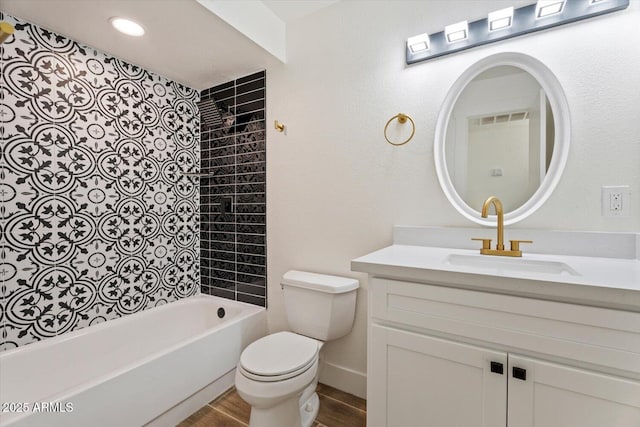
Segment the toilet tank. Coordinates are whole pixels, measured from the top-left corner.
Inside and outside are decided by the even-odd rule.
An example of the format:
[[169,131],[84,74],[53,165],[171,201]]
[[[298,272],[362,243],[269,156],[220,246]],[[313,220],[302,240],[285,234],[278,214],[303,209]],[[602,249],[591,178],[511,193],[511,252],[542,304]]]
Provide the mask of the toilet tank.
[[291,331],[323,341],[337,339],[351,332],[355,315],[356,295],[359,281],[355,279],[300,271],[292,270],[284,274],[281,283],[284,293],[285,307]]

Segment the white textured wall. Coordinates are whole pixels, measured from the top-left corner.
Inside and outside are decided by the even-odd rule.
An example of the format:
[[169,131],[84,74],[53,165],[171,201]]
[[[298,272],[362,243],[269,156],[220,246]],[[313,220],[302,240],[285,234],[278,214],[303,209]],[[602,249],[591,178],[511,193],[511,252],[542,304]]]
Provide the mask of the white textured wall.
[[[564,87],[571,113],[572,137],[569,161],[557,189],[541,209],[515,227],[573,230],[640,231],[640,50],[640,1],[634,0],[626,11],[502,42],[412,66],[405,66],[404,45],[406,38],[422,32],[436,32],[453,22],[483,18],[486,13],[513,4],[520,6],[531,2],[471,1],[342,1],[288,27],[288,64],[274,64],[267,69],[268,122],[278,119],[287,125],[287,135],[270,130],[268,137],[268,263],[270,327],[273,331],[287,328],[279,279],[286,270],[294,268],[361,278],[356,322],[352,334],[326,346],[326,361],[362,373],[366,372],[366,276],[350,272],[350,259],[390,244],[393,224],[457,226],[473,226],[449,204],[439,185],[433,164],[433,140],[437,116],[447,90],[467,66],[490,54],[512,50],[531,55],[548,65]],[[600,215],[600,189],[601,185],[631,184],[633,193],[633,217],[626,219],[605,219]],[[389,117],[401,111],[413,116],[417,127],[415,138],[404,147],[393,147],[384,141],[382,129]],[[361,395],[364,391],[357,375],[343,375],[344,383],[334,377],[325,380]]]

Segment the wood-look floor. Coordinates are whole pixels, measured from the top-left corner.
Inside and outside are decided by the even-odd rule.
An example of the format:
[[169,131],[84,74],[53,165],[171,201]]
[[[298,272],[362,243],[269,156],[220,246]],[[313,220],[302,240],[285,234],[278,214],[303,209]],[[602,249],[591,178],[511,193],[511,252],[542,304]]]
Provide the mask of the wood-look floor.
[[[319,384],[317,390],[320,400],[319,413],[312,427],[364,427],[366,423],[366,404],[365,400],[323,384]],[[198,411],[179,424],[179,427],[245,427],[249,426],[250,406],[240,398],[235,389],[233,388]]]

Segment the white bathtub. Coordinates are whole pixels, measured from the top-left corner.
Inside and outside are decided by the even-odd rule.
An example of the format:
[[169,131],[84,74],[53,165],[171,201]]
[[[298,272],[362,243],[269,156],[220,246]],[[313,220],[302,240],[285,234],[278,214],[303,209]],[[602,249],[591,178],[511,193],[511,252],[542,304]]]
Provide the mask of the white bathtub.
[[[19,348],[0,353],[0,426],[65,426],[165,426],[174,425],[233,385],[233,374],[241,352],[249,343],[266,334],[266,311],[260,307],[205,295],[199,295]],[[223,308],[225,312],[223,319],[218,318],[218,308]]]

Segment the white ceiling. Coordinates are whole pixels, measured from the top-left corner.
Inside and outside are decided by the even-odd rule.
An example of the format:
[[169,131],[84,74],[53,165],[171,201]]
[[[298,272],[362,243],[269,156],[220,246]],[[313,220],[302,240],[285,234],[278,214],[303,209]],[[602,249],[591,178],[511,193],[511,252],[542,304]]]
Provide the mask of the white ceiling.
[[310,14],[339,1],[340,0],[263,0],[262,2],[270,9],[281,19],[286,22],[295,20]]
[[[204,89],[265,68],[271,55],[224,21],[193,0],[0,0],[0,11],[26,20],[172,79],[197,89]],[[267,0],[263,3],[286,23],[314,12],[339,0],[296,1],[286,0]],[[141,23],[147,32],[143,37],[135,38],[120,34],[113,29],[107,20],[114,16],[126,17]],[[244,0],[250,8],[250,3],[260,0]]]

